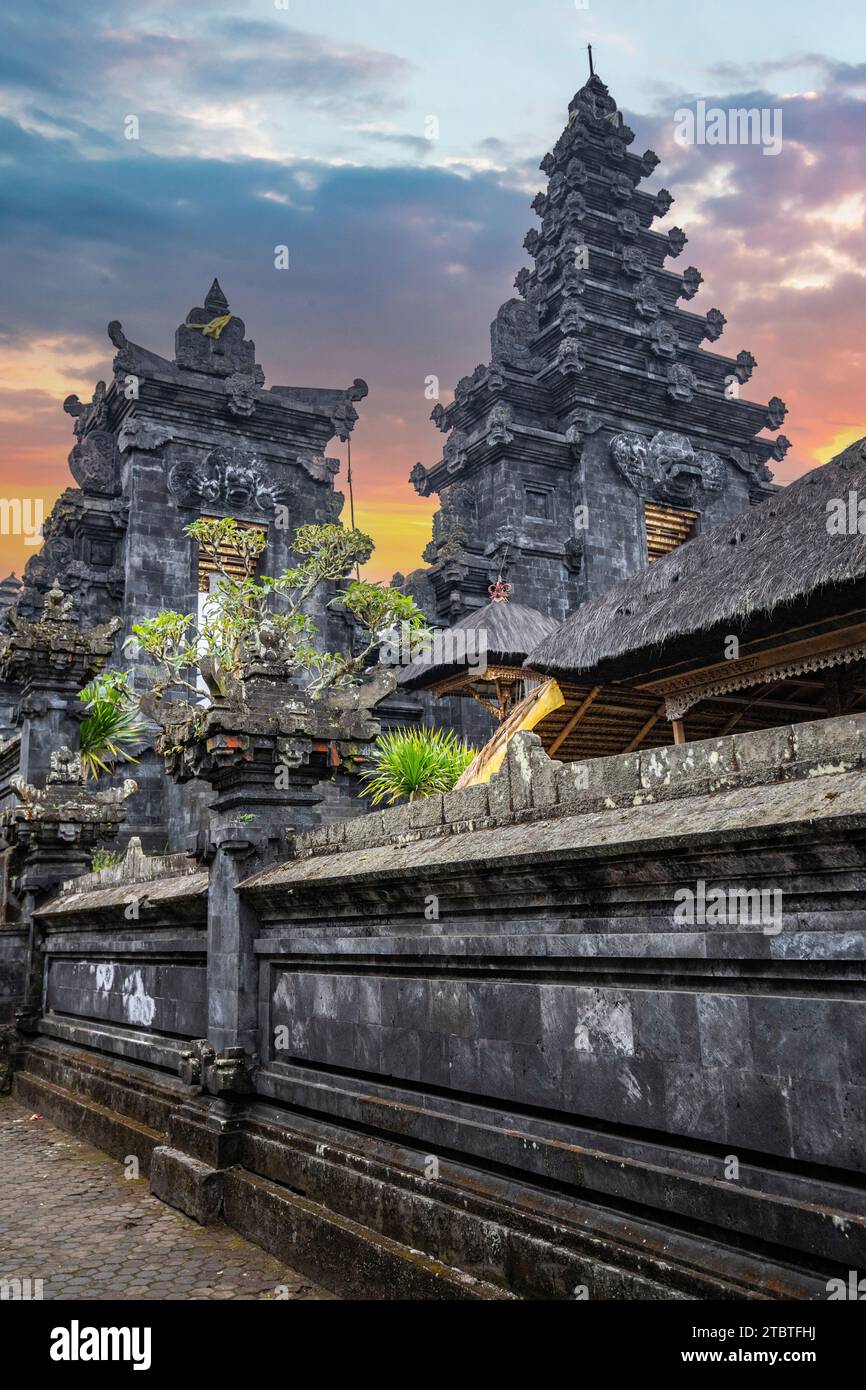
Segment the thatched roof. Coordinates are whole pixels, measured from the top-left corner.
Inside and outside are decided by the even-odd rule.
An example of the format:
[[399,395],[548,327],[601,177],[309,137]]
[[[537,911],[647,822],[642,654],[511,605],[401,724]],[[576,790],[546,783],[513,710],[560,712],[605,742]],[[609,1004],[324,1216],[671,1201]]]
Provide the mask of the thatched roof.
[[509,601],[489,603],[469,614],[437,636],[440,640],[443,659],[434,662],[418,660],[399,673],[400,684],[409,689],[426,687],[465,668],[468,663],[448,659],[449,653],[460,649],[459,642],[449,642],[450,634],[485,633],[488,664],[520,667],[528,654],[542,638],[549,637],[559,625],[556,621],[533,608]]
[[808,598],[820,589],[849,583],[866,577],[866,534],[830,534],[826,504],[834,498],[846,502],[852,490],[866,501],[866,438],[853,444],[829,464],[812,470],[768,499],[686,543],[574,612],[553,635],[540,642],[530,654],[526,666],[550,674],[573,676],[642,651],[658,651],[673,639],[710,631],[722,623],[737,624]]

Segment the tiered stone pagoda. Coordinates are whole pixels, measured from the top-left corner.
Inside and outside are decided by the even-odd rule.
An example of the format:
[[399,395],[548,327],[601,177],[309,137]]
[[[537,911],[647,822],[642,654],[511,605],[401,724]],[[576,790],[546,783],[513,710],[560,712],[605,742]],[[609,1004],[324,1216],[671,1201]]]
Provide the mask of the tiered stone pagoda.
[[540,164],[549,182],[532,204],[542,223],[524,239],[535,269],[522,268],[515,282],[521,296],[502,305],[491,328],[491,360],[457,383],[453,404],[435,406],[431,419],[446,436],[441,459],[428,469],[418,463],[410,476],[420,495],[439,494],[441,504],[425,556],[430,569],[415,572],[406,583],[439,621],[448,625],[486,602],[489,584],[506,573],[517,600],[559,619],[688,537],[764,499],[772,487],[768,461],[782,458],[789,445],[784,436],[760,437],[763,430],[779,431],[787,410],[777,396],[767,406],[739,398],[757,363],[746,349],[729,358],[701,346],[720,338],[726,319],[716,307],[701,316],[681,306],[696,295],[703,277],[692,265],[679,272],[666,264],[680,256],[688,239],[680,228],[653,229],[675,201],[664,187],[654,194],[639,188],[660,162],[650,149],[639,157],[628,149],[634,139],[603,82],[594,74],[571,102],[566,130]]

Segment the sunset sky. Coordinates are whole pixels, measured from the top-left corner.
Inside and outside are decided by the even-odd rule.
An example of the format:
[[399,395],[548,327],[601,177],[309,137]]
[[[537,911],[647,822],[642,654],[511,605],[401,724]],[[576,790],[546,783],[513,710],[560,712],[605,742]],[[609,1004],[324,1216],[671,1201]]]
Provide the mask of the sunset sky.
[[[0,266],[0,496],[52,500],[67,484],[72,422],[60,405],[70,391],[89,399],[96,379],[111,377],[107,321],[119,318],[129,338],[170,357],[175,328],[216,276],[254,341],[269,384],[346,386],[359,375],[371,386],[352,442],[358,521],[376,537],[375,576],[415,567],[429,535],[433,502],[419,500],[406,479],[415,461],[434,462],[443,440],[430,423],[424,378],[437,374],[446,404],[458,378],[489,357],[489,324],[527,258],[520,244],[535,219],[529,204],[545,180],[537,165],[565,124],[568,101],[587,76],[586,43],[592,42],[598,70],[636,133],[635,151],[654,148],[663,161],[645,188],[668,187],[677,201],[663,224],[683,227],[690,241],[677,266],[695,264],[705,277],[692,311],[718,306],[729,320],[718,350],[751,349],[759,365],[744,395],[785,398],[792,449],[775,476],[785,482],[866,432],[863,385],[866,308],[866,7],[851,0],[691,0],[592,0],[582,9],[571,0],[444,0],[421,4],[398,0],[227,0],[189,1],[35,0],[0,21]],[[783,110],[783,148],[775,158],[752,146],[680,146],[674,142],[674,111],[700,98],[720,107],[767,106]],[[32,555],[17,536],[0,536],[0,576]],[[290,247],[291,270],[274,270],[274,246]],[[129,115],[138,116],[140,139],[124,138]],[[438,121],[439,139],[426,139],[430,116]]]

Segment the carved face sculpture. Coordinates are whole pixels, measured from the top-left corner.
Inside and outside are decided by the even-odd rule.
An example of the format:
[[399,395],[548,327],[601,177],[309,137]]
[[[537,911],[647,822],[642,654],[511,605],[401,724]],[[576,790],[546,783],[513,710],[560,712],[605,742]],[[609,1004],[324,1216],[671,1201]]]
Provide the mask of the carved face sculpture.
[[256,475],[253,469],[242,464],[231,464],[226,467],[225,476],[225,500],[230,509],[242,509],[250,504],[255,494],[256,484]]

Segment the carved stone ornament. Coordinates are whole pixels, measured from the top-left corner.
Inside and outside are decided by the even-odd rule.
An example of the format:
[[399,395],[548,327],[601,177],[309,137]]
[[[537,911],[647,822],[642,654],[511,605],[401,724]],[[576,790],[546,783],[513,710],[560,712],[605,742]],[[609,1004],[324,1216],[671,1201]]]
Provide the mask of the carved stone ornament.
[[325,484],[330,484],[335,475],[340,471],[340,461],[320,454],[298,455],[297,463],[314,481]]
[[622,237],[631,239],[636,237],[639,233],[640,229],[640,221],[635,211],[629,208],[624,208],[619,210],[617,217],[617,225],[619,232]]
[[681,290],[682,296],[688,300],[692,299],[697,293],[703,281],[703,276],[697,268],[691,266],[686,269],[683,275]]
[[655,280],[649,277],[645,277],[636,284],[634,291],[636,309],[643,318],[654,318],[660,313],[662,301],[661,291]]
[[228,402],[228,409],[231,414],[241,417],[249,417],[255,412],[258,386],[254,375],[236,371],[226,378],[225,385]]
[[295,684],[291,670],[283,662],[254,658],[243,666],[240,677],[230,682],[225,696],[204,707],[179,701],[143,703],[142,707],[163,729],[156,741],[156,751],[163,757],[167,774],[180,783],[202,776],[216,786],[223,777],[271,775],[285,758],[287,766],[299,767],[312,761],[315,742],[332,743],[338,766],[357,753],[357,745],[372,744],[382,729],[373,711],[397,686],[394,671],[378,666],[361,682],[348,688],[312,695]]
[[490,329],[491,353],[494,362],[517,367],[532,368],[534,360],[530,345],[531,341],[538,331],[537,315],[530,305],[519,299],[511,299],[500,307]]
[[63,402],[63,410],[74,418],[74,432],[77,438],[82,438],[93,429],[104,429],[107,423],[106,383],[100,380],[96,386],[92,400],[89,404],[82,403],[77,395],[70,395]]
[[255,343],[244,338],[245,328],[242,320],[229,312],[229,307],[218,281],[214,280],[202,306],[191,309],[184,323],[177,328],[175,343],[175,359],[178,366],[187,370],[229,378],[233,373],[252,374],[255,368]]
[[560,343],[556,353],[555,366],[557,371],[562,375],[582,372],[586,367],[580,342],[576,337],[567,336]]
[[566,335],[579,335],[585,326],[586,314],[579,300],[570,295],[563,299],[560,310],[560,327]]
[[678,351],[680,346],[678,337],[674,328],[669,322],[659,319],[654,322],[649,330],[650,349],[653,354],[659,357],[666,358],[674,357]]
[[566,199],[564,206],[564,212],[565,218],[569,221],[582,221],[586,215],[587,209],[586,201],[582,193],[576,190],[572,190]]
[[721,336],[727,321],[725,317],[720,310],[716,308],[711,308],[706,315],[706,326],[703,335],[713,342],[717,341]]
[[688,239],[685,233],[679,227],[672,227],[668,233],[668,254],[675,258],[681,254]]
[[107,430],[91,430],[81,437],[70,452],[68,460],[71,473],[84,492],[102,496],[116,496],[120,490],[120,480],[115,436]]
[[255,509],[265,513],[272,512],[278,504],[285,504],[289,490],[268,476],[255,455],[240,450],[217,448],[200,460],[182,459],[171,468],[168,477],[169,491],[181,507],[198,508],[218,505],[232,512]]
[[672,400],[679,402],[688,402],[692,400],[698,383],[695,373],[687,366],[681,363],[672,363],[668,370],[667,378],[668,382],[667,393]]
[[644,436],[628,433],[616,434],[610,441],[611,455],[616,466],[640,495],[650,499],[665,500],[677,505],[692,506],[702,491],[717,492],[724,488],[726,481],[725,465],[718,455],[705,451],[696,451],[686,436],[660,430],[649,442]]
[[611,176],[611,190],[614,197],[620,201],[628,201],[633,197],[634,187],[631,178],[623,171],[619,171]]
[[767,429],[776,430],[780,428],[787,414],[787,407],[784,401],[776,395],[769,401],[765,418],[765,422]]
[[563,561],[568,572],[574,577],[578,577],[582,571],[585,555],[585,535],[582,531],[567,538],[564,546]]
[[122,623],[119,617],[89,629],[82,629],[72,616],[73,599],[63,592],[56,579],[45,595],[41,617],[31,621],[12,610],[7,617],[12,633],[0,645],[0,679],[32,689],[51,689],[59,679],[76,684],[79,690],[101,669],[112,650],[112,639]]
[[466,448],[467,440],[465,434],[456,428],[451,433],[443,449],[443,460],[449,473],[458,472],[466,462]]
[[19,802],[0,813],[0,822],[7,840],[25,847],[48,838],[45,833],[51,825],[63,840],[79,839],[86,826],[112,835],[125,818],[124,804],[139,788],[134,779],[125,779],[121,786],[93,792],[85,788],[81,757],[64,745],[51,754],[49,771],[44,787],[36,787],[18,775],[9,780]]
[[428,478],[428,471],[419,460],[413,467],[409,476],[409,480],[418,494],[423,497],[429,496],[433,490]]
[[622,256],[622,263],[625,274],[638,278],[642,277],[646,271],[647,263],[646,253],[637,246],[627,246],[624,250]]
[[526,267],[522,267],[518,272],[514,280],[514,285],[521,297],[525,298],[529,287],[533,279],[532,272]]
[[777,462],[781,462],[784,458],[791,446],[791,441],[784,435],[779,435],[773,444],[772,456]]
[[751,377],[757,362],[752,353],[744,349],[738,353],[736,360],[735,374],[740,384],[746,384]]
[[342,395],[333,411],[332,422],[334,433],[344,443],[349,437],[359,417],[354,407],[354,403],[365,399],[369,393],[368,384],[362,379],[356,378],[351,386]]
[[118,435],[117,446],[120,452],[136,449],[146,452],[156,451],[174,438],[174,431],[166,425],[137,416],[133,416],[126,419]]
[[487,418],[487,444],[491,447],[510,444],[514,437],[509,428],[512,421],[511,411],[508,406],[500,402],[491,409]]

